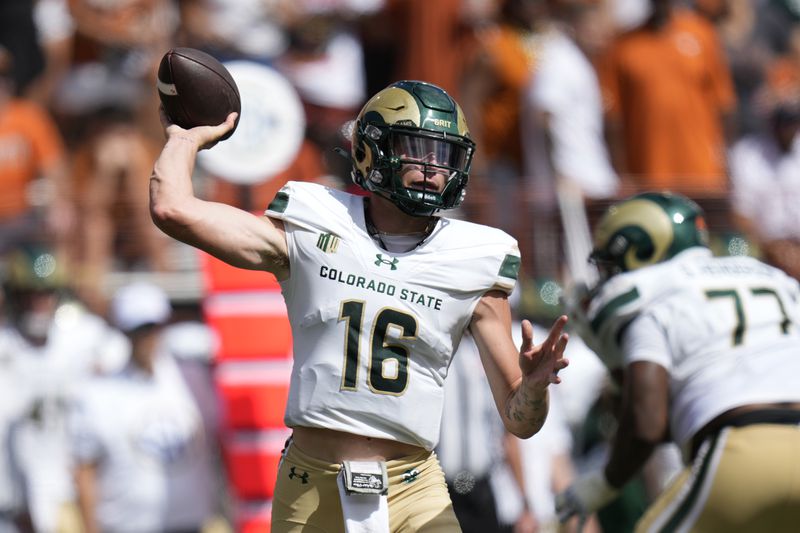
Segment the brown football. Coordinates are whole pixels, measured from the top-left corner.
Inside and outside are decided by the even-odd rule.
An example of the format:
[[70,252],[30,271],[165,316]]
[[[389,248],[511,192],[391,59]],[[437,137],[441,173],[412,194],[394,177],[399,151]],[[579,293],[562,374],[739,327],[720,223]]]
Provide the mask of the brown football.
[[[191,128],[196,126],[221,124],[232,111],[241,114],[241,100],[237,85],[227,69],[214,57],[197,49],[182,47],[169,50],[162,58],[158,70],[157,89],[165,112],[172,122],[184,128]],[[235,127],[219,140],[229,139],[238,125],[239,118],[237,117]]]

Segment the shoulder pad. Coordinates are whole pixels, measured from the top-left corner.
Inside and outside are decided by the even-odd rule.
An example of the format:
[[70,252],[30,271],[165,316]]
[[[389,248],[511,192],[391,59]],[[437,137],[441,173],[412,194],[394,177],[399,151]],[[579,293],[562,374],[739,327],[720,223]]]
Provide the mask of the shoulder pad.
[[288,181],[278,192],[265,211],[266,216],[279,219],[312,230],[323,230],[339,234],[352,222],[351,208],[356,205],[357,196],[315,183]]
[[521,261],[517,241],[506,233],[495,228],[463,221],[443,218],[432,237],[437,245],[425,250],[426,254],[418,256],[422,264],[429,263],[431,267],[420,271],[417,281],[421,283],[440,284],[447,279],[450,289],[460,292],[484,292],[490,290],[499,290],[510,295],[516,284]]
[[622,366],[622,353],[619,341],[625,329],[648,305],[670,293],[675,287],[665,275],[664,269],[657,266],[649,268],[625,273],[615,276],[599,287],[591,299],[586,313],[587,329],[585,333],[591,337],[586,343],[596,348],[598,354],[609,369],[614,369]]

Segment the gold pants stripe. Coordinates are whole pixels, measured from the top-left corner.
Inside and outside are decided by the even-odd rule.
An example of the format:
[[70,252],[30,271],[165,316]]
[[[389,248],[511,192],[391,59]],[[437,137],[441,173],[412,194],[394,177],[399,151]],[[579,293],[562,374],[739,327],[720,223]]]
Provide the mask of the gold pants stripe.
[[800,425],[756,424],[750,426],[725,428],[716,436],[705,442],[693,464],[686,468],[653,504],[636,526],[637,533],[666,532],[724,533],[796,532],[800,522]]

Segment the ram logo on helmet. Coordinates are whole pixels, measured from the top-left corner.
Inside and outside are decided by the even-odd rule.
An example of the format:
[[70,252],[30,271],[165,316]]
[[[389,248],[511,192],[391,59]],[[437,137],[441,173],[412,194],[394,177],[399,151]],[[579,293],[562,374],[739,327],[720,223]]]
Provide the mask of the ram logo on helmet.
[[687,197],[669,192],[646,192],[629,198],[611,206],[597,225],[594,235],[594,247],[590,258],[599,268],[604,278],[665,261],[691,247],[708,247],[708,233],[702,210],[699,205]]

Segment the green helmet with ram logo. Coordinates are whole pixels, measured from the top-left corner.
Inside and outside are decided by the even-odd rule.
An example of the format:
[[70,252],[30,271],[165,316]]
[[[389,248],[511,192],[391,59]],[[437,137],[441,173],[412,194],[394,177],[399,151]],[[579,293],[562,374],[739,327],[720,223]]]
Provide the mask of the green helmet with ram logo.
[[668,260],[690,247],[708,247],[708,233],[703,211],[699,205],[683,195],[667,192],[645,192],[611,205],[597,225],[594,234],[594,247],[589,259],[598,266],[602,276],[606,278],[619,273],[638,269]]
[[[455,208],[463,201],[475,144],[472,140],[461,108],[450,95],[437,86],[419,81],[399,81],[380,91],[367,102],[357,117],[352,136],[352,179],[360,187],[389,199],[405,213],[415,216],[429,216],[441,209]],[[447,177],[443,191],[403,187],[401,169],[406,164],[420,165],[426,176],[436,172]]]

